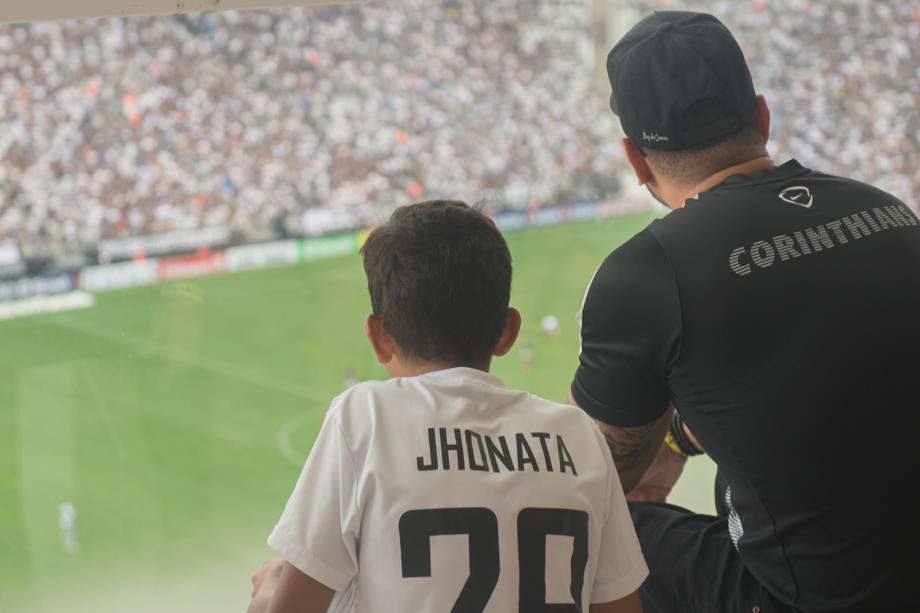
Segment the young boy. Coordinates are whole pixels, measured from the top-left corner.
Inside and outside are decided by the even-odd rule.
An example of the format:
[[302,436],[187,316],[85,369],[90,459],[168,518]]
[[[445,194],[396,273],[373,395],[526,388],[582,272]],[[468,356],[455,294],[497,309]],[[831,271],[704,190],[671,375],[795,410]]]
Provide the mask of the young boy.
[[509,248],[491,220],[461,202],[438,201],[399,208],[385,225],[373,231],[362,251],[373,310],[364,328],[376,357],[394,379],[356,385],[335,399],[286,508],[268,542],[284,559],[266,565],[254,578],[253,612],[325,612],[337,591],[354,595],[358,612],[475,613],[551,612],[640,613],[638,589],[648,573],[608,448],[594,423],[581,410],[506,388],[488,372],[492,358],[509,352],[520,330],[521,315],[509,305],[512,269]]

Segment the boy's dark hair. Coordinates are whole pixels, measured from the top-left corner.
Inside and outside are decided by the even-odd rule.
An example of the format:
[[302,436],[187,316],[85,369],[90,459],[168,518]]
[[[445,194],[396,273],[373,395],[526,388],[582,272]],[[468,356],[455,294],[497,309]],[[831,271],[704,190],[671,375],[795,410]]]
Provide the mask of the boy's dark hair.
[[447,361],[463,365],[474,365],[490,358],[504,328],[510,299],[512,269],[510,252],[502,235],[492,221],[478,210],[458,201],[433,201],[401,207],[394,212],[388,222],[372,232],[362,249],[373,311],[402,350],[414,358],[426,361]]

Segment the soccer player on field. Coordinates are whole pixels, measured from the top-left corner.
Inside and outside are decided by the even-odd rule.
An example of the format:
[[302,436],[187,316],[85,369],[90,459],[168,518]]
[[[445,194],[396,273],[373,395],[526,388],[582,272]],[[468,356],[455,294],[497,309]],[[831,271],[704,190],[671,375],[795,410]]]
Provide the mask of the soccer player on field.
[[362,250],[373,311],[364,326],[374,353],[393,379],[359,384],[334,399],[296,487],[268,543],[284,560],[270,562],[254,578],[253,612],[325,612],[336,592],[356,594],[359,613],[424,612],[501,613],[544,611],[641,612],[637,590],[648,574],[607,445],[593,421],[577,409],[506,388],[488,372],[492,358],[509,352],[522,324],[519,312],[509,306],[512,267],[508,246],[490,219],[463,203],[440,201],[403,207],[371,235]]

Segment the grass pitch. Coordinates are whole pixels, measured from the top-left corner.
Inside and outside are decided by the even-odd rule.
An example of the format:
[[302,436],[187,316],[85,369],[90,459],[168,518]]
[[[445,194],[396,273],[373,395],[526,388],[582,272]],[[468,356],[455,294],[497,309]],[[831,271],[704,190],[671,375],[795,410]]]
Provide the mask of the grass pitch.
[[[329,403],[350,378],[385,378],[362,337],[362,320],[369,308],[360,258],[356,255],[295,266],[177,282],[100,294],[96,306],[87,310],[0,322],[0,610],[39,612],[242,611],[248,601],[248,576],[268,554],[263,542],[283,507]],[[590,276],[609,251],[649,223],[652,214],[632,214],[599,221],[516,232],[508,236],[515,263],[513,301],[526,320],[520,341],[532,344],[533,364],[527,369],[517,350],[495,363],[493,371],[507,383],[553,399],[564,400],[577,360],[578,337],[574,317]],[[674,499],[697,508],[708,508],[708,466],[697,464]],[[551,313],[561,320],[561,335],[554,339],[540,329],[540,320]],[[61,505],[69,502],[76,511],[75,522],[62,517]]]

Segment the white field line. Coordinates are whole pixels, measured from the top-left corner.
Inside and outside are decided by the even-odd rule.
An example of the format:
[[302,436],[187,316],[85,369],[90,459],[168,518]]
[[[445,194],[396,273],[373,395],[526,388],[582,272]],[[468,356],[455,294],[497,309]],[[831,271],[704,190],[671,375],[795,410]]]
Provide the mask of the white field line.
[[276,446],[280,454],[295,467],[303,467],[307,456],[306,450],[297,450],[291,442],[291,437],[294,432],[305,424],[312,415],[308,412],[304,412],[284,422],[277,432],[276,437]]
[[127,452],[124,444],[115,427],[107,404],[103,396],[100,391],[95,377],[85,362],[80,361],[80,371],[95,401],[97,409],[102,417],[106,428],[116,444],[121,458],[127,457]]
[[55,323],[63,327],[119,345],[128,349],[145,353],[239,380],[274,391],[280,391],[296,397],[314,402],[328,403],[332,398],[317,392],[312,388],[286,380],[263,374],[235,363],[222,361],[181,350],[153,341],[137,337],[102,326],[76,321],[69,317],[63,316],[55,319]]
[[48,296],[42,295],[9,302],[0,302],[0,320],[5,320],[35,315],[89,308],[95,305],[95,298],[92,294],[82,291],[74,291],[64,294]]
[[[202,356],[104,327],[84,322],[79,322],[67,317],[59,317],[54,320],[60,326],[134,350],[157,356],[217,374],[245,381],[251,384],[271,390],[284,392],[324,407],[330,402],[331,398],[316,391],[309,387],[286,380],[265,375],[239,365]],[[302,467],[306,458],[306,451],[296,451],[290,439],[292,434],[311,417],[311,413],[306,410],[282,423],[276,434],[276,447],[280,455],[296,467]],[[93,385],[93,392],[99,399],[98,391]]]

